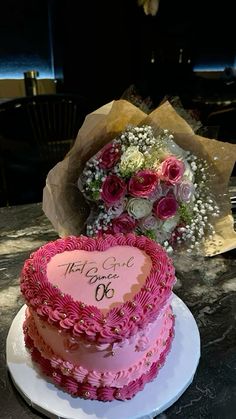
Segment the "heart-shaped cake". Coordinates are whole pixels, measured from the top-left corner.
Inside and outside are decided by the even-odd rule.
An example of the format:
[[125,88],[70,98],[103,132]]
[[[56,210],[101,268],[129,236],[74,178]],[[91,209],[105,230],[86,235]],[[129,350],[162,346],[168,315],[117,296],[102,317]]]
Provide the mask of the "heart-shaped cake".
[[163,248],[153,241],[143,236],[116,234],[93,238],[82,236],[78,237],[72,236],[47,243],[36,251],[25,262],[21,276],[21,291],[27,304],[26,317],[24,324],[25,343],[30,350],[32,359],[41,365],[43,373],[51,377],[54,382],[75,396],[105,401],[130,399],[157,375],[170,348],[174,329],[174,318],[171,307],[172,288],[175,281],[175,274],[173,264]]

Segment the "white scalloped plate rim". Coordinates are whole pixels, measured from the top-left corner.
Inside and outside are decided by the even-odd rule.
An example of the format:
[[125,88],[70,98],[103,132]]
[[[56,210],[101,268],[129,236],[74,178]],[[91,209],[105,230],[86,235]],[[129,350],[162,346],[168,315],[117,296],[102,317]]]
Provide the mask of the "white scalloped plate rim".
[[58,388],[44,377],[32,362],[29,354],[25,347],[22,327],[24,319],[26,304],[21,308],[13,320],[8,334],[6,346],[7,366],[14,384],[17,389],[30,406],[52,419],[121,419],[141,419],[153,417],[161,413],[173,404],[185,391],[192,382],[199,362],[200,354],[200,336],[196,322],[191,312],[181,299],[174,294],[172,302],[173,311],[176,316],[175,333],[171,350],[167,357],[166,361],[155,380],[145,385],[144,390],[139,392],[132,400],[105,402],[85,400],[73,397]]

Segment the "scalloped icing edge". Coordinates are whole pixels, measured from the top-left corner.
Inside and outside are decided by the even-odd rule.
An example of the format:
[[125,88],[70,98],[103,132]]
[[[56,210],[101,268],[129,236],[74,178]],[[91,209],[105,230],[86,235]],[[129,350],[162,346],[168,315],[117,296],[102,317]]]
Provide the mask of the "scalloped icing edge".
[[[155,319],[168,298],[171,294],[173,285],[175,281],[175,271],[172,260],[168,256],[165,250],[158,244],[144,236],[137,236],[131,233],[127,234],[105,235],[95,238],[70,236],[64,239],[58,239],[41,247],[36,251],[25,261],[20,280],[21,291],[28,306],[32,307],[41,318],[74,336],[79,336],[89,341],[104,343],[110,343],[129,338]],[[113,246],[133,246],[145,251],[152,261],[152,267],[145,284],[132,300],[113,308],[104,317],[98,307],[85,305],[83,302],[75,301],[68,295],[62,295],[60,291],[48,282],[46,271],[48,261],[56,254],[71,250],[103,251]]]
[[64,390],[73,396],[93,400],[99,400],[105,402],[115,400],[125,400],[133,398],[139,391],[143,390],[144,386],[155,378],[160,370],[163,366],[166,360],[166,358],[170,350],[174,336],[174,323],[169,333],[169,337],[167,338],[166,345],[158,360],[152,363],[149,370],[136,379],[120,388],[112,386],[106,386],[96,387],[86,382],[79,383],[75,378],[65,375],[62,373],[61,369],[52,367],[50,360],[44,358],[35,346],[33,341],[28,334],[25,334],[25,344],[30,352],[32,360],[38,364],[42,373],[50,378],[56,386]]
[[174,316],[170,307],[169,317],[171,314],[170,323],[170,327],[168,328],[164,325],[161,330],[154,345],[143,352],[142,360],[127,369],[115,372],[116,373],[108,372],[107,374],[97,371],[89,371],[81,365],[66,361],[56,355],[51,348],[47,345],[39,334],[33,318],[31,316],[26,319],[23,326],[24,334],[27,342],[27,336],[31,339],[35,348],[37,348],[43,358],[49,360],[52,367],[58,370],[59,369],[63,375],[67,377],[69,376],[74,378],[79,383],[88,383],[95,387],[100,387],[108,385],[119,388],[122,387],[139,378],[141,369],[141,375],[148,372],[151,363],[157,362],[162,353],[163,343],[160,345],[160,340],[166,342],[172,335],[174,327]]

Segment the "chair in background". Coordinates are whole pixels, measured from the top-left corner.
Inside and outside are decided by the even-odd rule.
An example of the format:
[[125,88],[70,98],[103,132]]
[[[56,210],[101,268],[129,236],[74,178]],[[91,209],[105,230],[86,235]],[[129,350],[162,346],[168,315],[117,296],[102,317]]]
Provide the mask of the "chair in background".
[[57,95],[43,95],[20,98],[6,102],[0,105],[0,146],[1,182],[5,197],[0,198],[0,205],[9,205],[22,204],[34,202],[40,202],[42,198],[42,192],[48,171],[59,161],[62,160],[73,144],[79,129],[82,124],[87,113],[92,112],[92,106],[82,97],[74,95],[55,94]]

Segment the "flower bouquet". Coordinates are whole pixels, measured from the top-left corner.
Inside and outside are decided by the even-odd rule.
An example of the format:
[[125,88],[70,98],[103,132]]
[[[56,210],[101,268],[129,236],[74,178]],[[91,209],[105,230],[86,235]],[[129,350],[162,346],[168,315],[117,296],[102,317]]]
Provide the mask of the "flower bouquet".
[[87,235],[92,236],[104,233],[126,233],[133,232],[137,234],[144,235],[160,243],[171,253],[180,245],[187,244],[187,251],[190,252],[195,249],[199,250],[203,237],[207,235],[211,238],[214,233],[214,218],[219,216],[220,210],[209,187],[208,163],[185,150],[175,144],[172,134],[167,130],[160,130],[155,135],[153,128],[147,124],[139,127],[129,127],[108,144],[86,163],[85,167],[79,179],[78,185],[92,209],[86,228]]
[[168,252],[177,253],[181,251],[208,256],[225,252],[236,247],[236,234],[233,227],[233,220],[228,192],[228,183],[236,158],[236,145],[197,136],[188,124],[167,101],[148,115],[130,103],[124,100],[118,100],[108,104],[87,116],[79,132],[73,147],[63,161],[58,163],[48,174],[43,195],[43,210],[60,236],[84,234],[92,235],[109,232],[126,232],[131,231],[148,236],[164,245]]

